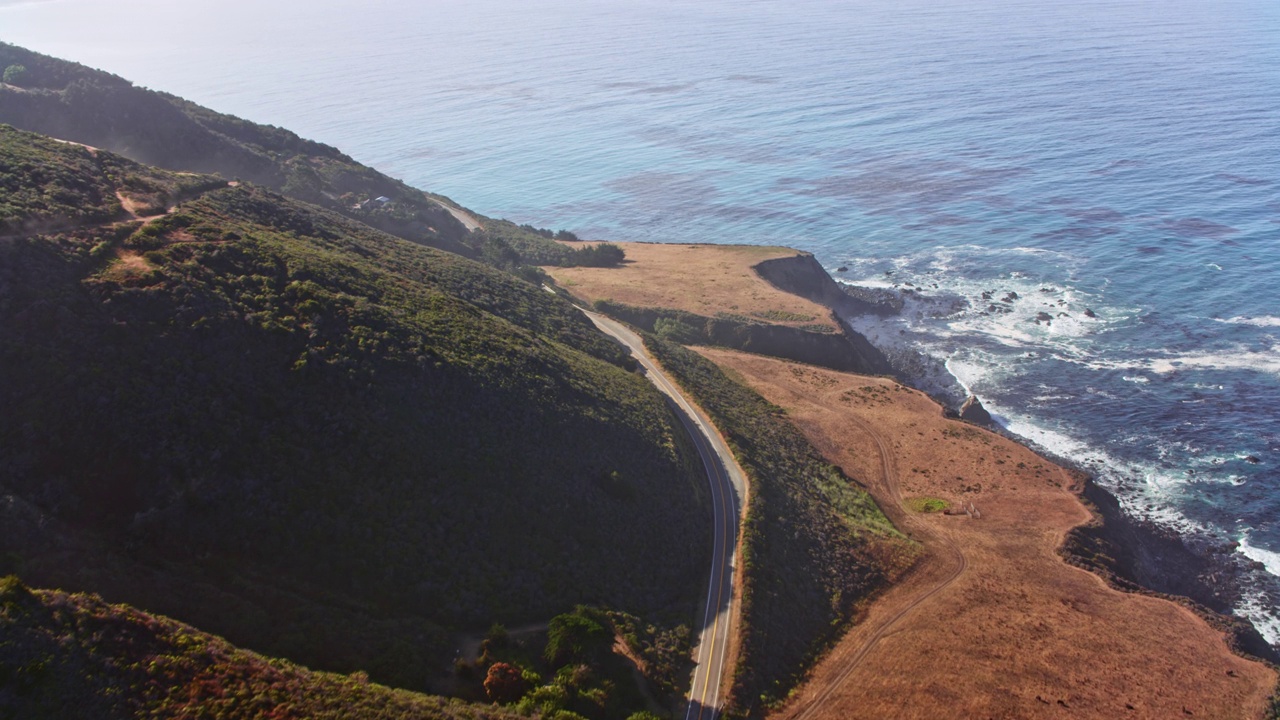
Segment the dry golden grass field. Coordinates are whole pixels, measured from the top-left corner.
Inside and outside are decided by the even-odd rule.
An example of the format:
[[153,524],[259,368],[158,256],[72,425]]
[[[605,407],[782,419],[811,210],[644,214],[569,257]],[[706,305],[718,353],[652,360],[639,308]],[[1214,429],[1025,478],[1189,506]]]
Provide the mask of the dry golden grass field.
[[710,317],[726,313],[782,325],[823,325],[834,328],[830,310],[820,304],[779,290],[758,276],[751,267],[766,260],[800,255],[798,251],[784,247],[637,243],[616,243],[625,250],[627,260],[619,268],[551,267],[544,268],[557,282],[575,295],[589,301],[605,299],[636,306],[676,309]]

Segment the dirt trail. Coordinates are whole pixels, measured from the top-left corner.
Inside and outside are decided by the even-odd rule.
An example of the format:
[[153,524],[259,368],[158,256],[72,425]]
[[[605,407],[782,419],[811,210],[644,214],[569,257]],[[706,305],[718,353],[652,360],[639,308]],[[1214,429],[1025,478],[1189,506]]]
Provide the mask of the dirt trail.
[[[117,215],[115,219],[102,222],[47,222],[20,233],[0,236],[0,241],[10,241],[47,234],[91,228],[110,227],[137,222],[149,224],[176,212],[177,206],[171,206],[161,213],[146,215],[139,214],[139,204],[121,191],[116,189],[115,196],[119,202],[126,217],[122,218]],[[226,184],[230,187],[236,187],[239,183],[233,181]],[[83,146],[92,151],[97,150],[89,146]]]
[[939,579],[930,578],[918,584],[908,596],[895,599],[896,612],[875,621],[871,634],[854,648],[844,647],[846,658],[841,660],[839,673],[824,686],[816,696],[802,698],[795,708],[794,720],[809,720],[844,683],[882,639],[918,607],[956,582],[969,566],[968,558],[952,534],[916,521],[904,504],[891,445],[869,424],[858,417],[848,418],[872,439],[878,451],[884,495],[891,499],[897,507],[894,520],[900,528],[910,531],[913,536],[923,535],[927,538],[926,543],[944,550],[945,559],[935,554],[922,559],[922,563],[944,562],[951,570]]

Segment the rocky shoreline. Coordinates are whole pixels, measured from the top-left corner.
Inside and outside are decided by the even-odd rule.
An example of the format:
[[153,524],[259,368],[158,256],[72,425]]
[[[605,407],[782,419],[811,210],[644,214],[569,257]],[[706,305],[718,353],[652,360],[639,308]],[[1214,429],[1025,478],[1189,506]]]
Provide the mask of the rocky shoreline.
[[[1213,543],[1185,537],[1154,523],[1125,513],[1116,497],[1077,464],[1032,447],[1053,461],[1072,470],[1078,479],[1076,494],[1094,516],[1093,521],[1076,528],[1065,539],[1061,553],[1068,563],[1093,571],[1117,589],[1162,597],[1186,605],[1228,635],[1231,646],[1240,653],[1280,665],[1280,652],[1266,641],[1249,620],[1232,614],[1244,595],[1244,576],[1253,570],[1249,561],[1238,553],[1234,544]],[[900,313],[905,304],[899,292],[882,288],[862,287],[835,281],[811,254],[801,252],[798,256],[765,261],[754,267],[761,277],[779,289],[806,298],[830,308],[839,319],[870,314],[885,317]],[[997,425],[978,399],[968,395],[954,380],[947,384],[945,367],[937,360],[915,351],[877,346],[842,321],[842,331],[861,347],[873,347],[878,361],[868,374],[890,374],[903,383],[929,393],[949,414],[994,430],[1025,445],[1026,441]]]

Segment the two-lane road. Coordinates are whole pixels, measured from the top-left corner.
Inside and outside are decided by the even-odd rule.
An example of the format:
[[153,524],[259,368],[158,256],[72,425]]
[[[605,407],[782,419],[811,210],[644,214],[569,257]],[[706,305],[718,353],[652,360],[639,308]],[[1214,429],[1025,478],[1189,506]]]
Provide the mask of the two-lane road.
[[649,379],[671,402],[697,448],[708,477],[712,502],[714,542],[712,564],[701,633],[696,654],[696,666],[690,691],[686,720],[713,720],[719,714],[721,689],[727,672],[732,623],[736,612],[738,599],[733,594],[737,535],[741,506],[741,498],[745,497],[746,477],[729,449],[708,418],[690,401],[647,352],[640,337],[624,325],[604,316],[583,310],[597,327],[626,345],[644,368]]

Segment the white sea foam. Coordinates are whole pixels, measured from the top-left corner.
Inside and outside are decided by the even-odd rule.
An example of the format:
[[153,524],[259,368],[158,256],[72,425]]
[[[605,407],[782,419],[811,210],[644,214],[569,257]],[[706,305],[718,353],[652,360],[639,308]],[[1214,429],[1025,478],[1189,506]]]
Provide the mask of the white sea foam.
[[[1241,346],[1213,352],[1168,353],[1162,356],[1138,360],[1113,360],[1066,353],[1057,355],[1058,359],[1097,370],[1134,372],[1144,371],[1167,375],[1184,370],[1249,370],[1280,375],[1280,345],[1265,351],[1254,350]],[[1195,383],[1192,387],[1202,390],[1222,390],[1225,386],[1214,383]],[[1136,377],[1127,375],[1122,379],[1133,382],[1144,382]]]
[[1092,336],[1130,318],[1137,308],[1108,308],[1100,296],[1060,281],[1015,270],[991,276],[990,268],[1016,266],[1033,258],[1037,267],[1053,267],[1055,274],[1071,276],[1083,261],[1066,253],[1034,248],[996,249],[967,245],[938,248],[893,258],[851,258],[845,261],[846,273],[834,273],[842,280],[866,287],[900,289],[904,305],[893,336],[914,336],[909,339],[944,358],[956,347],[979,338],[1014,351],[1052,350],[1070,355],[1087,355]]
[[1274,347],[1266,351],[1251,350],[1243,347],[1238,347],[1233,349],[1215,352],[1174,354],[1161,358],[1154,358],[1149,361],[1149,369],[1160,374],[1167,374],[1189,369],[1234,370],[1251,370],[1280,376],[1280,348]]
[[1271,644],[1280,644],[1280,619],[1275,615],[1276,609],[1270,602],[1268,597],[1259,591],[1247,591],[1241,603],[1236,606],[1235,611],[1239,614],[1249,619],[1262,636]]
[[1239,546],[1237,551],[1254,561],[1262,563],[1268,573],[1280,577],[1280,552],[1275,551],[1253,545],[1250,540],[1250,536],[1247,531],[1239,540]]
[[1280,327],[1280,317],[1265,315],[1264,316],[1248,317],[1240,316],[1224,319],[1213,319],[1217,322],[1228,324],[1249,325],[1259,327]]
[[[1240,614],[1248,618],[1267,641],[1273,644],[1280,643],[1280,618],[1276,614],[1276,610],[1270,598],[1260,591],[1254,590],[1246,592],[1243,600],[1235,609]],[[1261,563],[1267,573],[1280,578],[1280,552],[1260,547],[1251,542],[1250,533],[1246,530],[1240,538],[1237,551],[1250,560]]]

